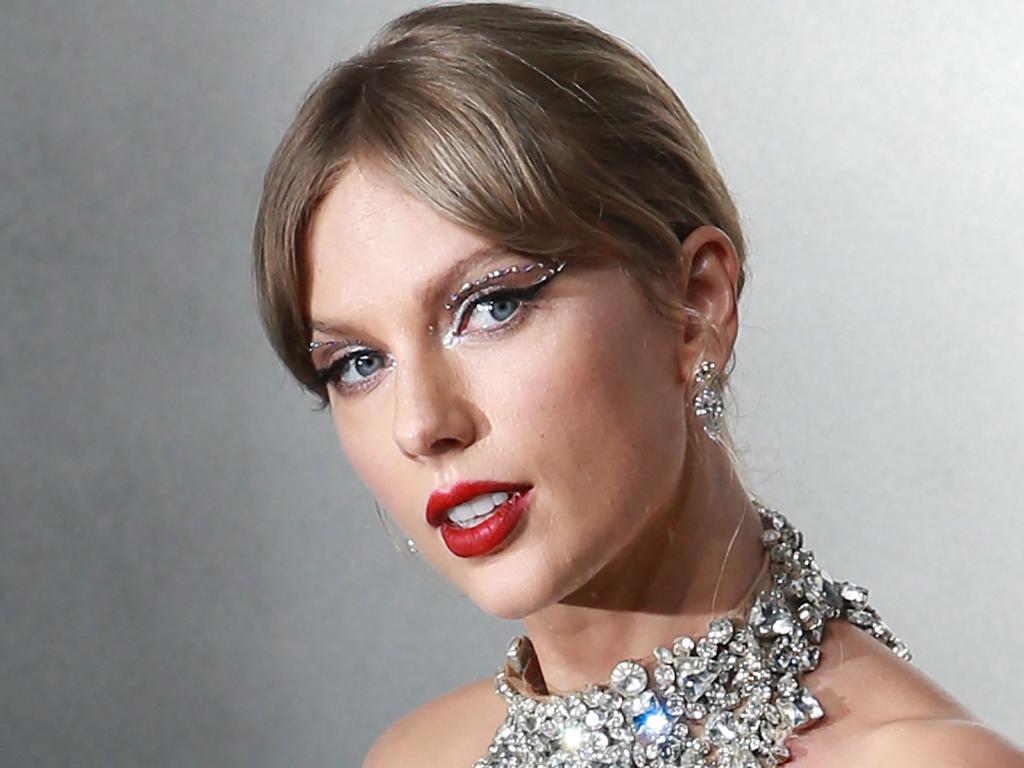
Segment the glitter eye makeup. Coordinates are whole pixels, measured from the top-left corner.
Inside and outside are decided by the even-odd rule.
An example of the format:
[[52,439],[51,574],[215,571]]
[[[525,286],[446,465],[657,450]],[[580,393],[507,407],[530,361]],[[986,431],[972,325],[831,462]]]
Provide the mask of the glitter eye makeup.
[[[487,338],[510,331],[527,319],[542,288],[565,267],[565,262],[557,259],[550,263],[536,262],[523,266],[515,265],[491,271],[477,280],[465,283],[455,292],[449,295],[444,307],[450,314],[451,321],[442,339],[442,345],[447,348],[466,336]],[[374,387],[378,371],[393,367],[394,357],[367,346],[360,339],[332,339],[309,342],[308,349],[312,356],[317,378],[321,384],[345,397]],[[471,330],[473,320],[479,315],[489,321],[477,331]],[[524,275],[532,279],[525,285],[520,285]],[[330,350],[341,349],[332,358]],[[502,284],[491,285],[499,280]],[[377,366],[374,361],[384,363]]]

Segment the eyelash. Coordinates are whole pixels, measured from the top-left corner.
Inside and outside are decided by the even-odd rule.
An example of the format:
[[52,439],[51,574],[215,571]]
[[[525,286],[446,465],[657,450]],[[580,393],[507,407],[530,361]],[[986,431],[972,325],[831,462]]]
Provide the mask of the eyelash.
[[[502,288],[482,293],[468,300],[458,312],[457,317],[460,324],[463,317],[471,317],[477,307],[486,303],[496,303],[510,299],[518,302],[516,309],[508,318],[492,328],[479,332],[485,338],[511,331],[521,323],[533,308],[535,299],[548,280],[543,280],[533,285],[523,288]],[[344,355],[325,367],[316,372],[321,385],[333,388],[339,395],[346,396],[368,388],[372,375],[359,384],[354,385],[342,384],[340,378],[343,372],[359,358],[377,356],[381,354],[369,348],[361,348]]]

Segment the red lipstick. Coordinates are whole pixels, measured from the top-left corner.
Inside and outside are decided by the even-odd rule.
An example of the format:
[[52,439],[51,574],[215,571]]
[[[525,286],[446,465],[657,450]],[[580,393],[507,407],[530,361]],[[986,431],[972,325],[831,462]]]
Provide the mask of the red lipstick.
[[[458,483],[446,490],[435,490],[429,498],[426,509],[426,519],[430,525],[440,528],[442,537],[451,552],[460,557],[472,557],[486,554],[499,546],[512,532],[529,504],[531,486],[527,484],[513,484],[494,481],[471,481]],[[497,506],[490,516],[475,526],[464,528],[447,520],[447,513],[450,508],[481,494],[502,491],[509,493],[510,497],[503,503]]]

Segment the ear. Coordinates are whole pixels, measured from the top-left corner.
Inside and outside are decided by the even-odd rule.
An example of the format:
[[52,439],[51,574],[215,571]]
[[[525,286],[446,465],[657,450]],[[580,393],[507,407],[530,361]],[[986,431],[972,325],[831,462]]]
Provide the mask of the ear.
[[[684,375],[689,376],[701,356],[717,363],[720,372],[730,357],[738,331],[737,284],[741,268],[737,252],[729,236],[722,230],[712,225],[702,225],[690,233],[681,245],[683,263],[689,265],[684,292],[689,315],[685,330],[680,339],[680,363],[685,366]],[[704,319],[705,325],[693,318],[695,313]]]

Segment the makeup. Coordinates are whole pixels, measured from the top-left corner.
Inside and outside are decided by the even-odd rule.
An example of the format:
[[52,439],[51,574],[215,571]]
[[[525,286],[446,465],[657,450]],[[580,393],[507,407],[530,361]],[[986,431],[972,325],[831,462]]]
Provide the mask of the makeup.
[[[542,287],[565,267],[565,261],[554,259],[549,263],[542,260],[523,265],[516,264],[492,271],[475,280],[466,282],[444,302],[447,319],[441,341],[442,348],[450,348],[465,337],[484,337],[510,330],[524,320]],[[323,386],[332,386],[341,394],[355,393],[370,386],[371,377],[380,370],[393,367],[395,361],[391,355],[378,351],[359,338],[313,340],[308,346],[317,377]],[[488,313],[503,302],[516,305],[510,318],[497,320],[494,325],[479,331],[466,331],[467,321],[475,316],[477,309],[484,308]],[[347,376],[351,371],[357,375],[356,381],[349,381]],[[436,332],[435,324],[429,324],[430,332]],[[380,366],[372,366],[374,360],[382,361]]]
[[[447,489],[435,489],[430,495],[425,506],[425,519],[430,526],[437,527],[449,519],[449,515],[455,507],[474,504],[476,513],[489,512],[492,506],[485,502],[500,493],[506,498],[513,493],[527,490],[532,486],[528,484],[491,480],[459,480]],[[462,514],[458,517],[465,518],[472,517],[472,514]]]
[[516,491],[504,502],[496,507],[483,521],[471,527],[463,528],[447,520],[440,525],[440,533],[445,544],[454,555],[464,558],[476,557],[488,554],[497,549],[513,533],[530,503],[532,496],[532,488],[524,491]]

